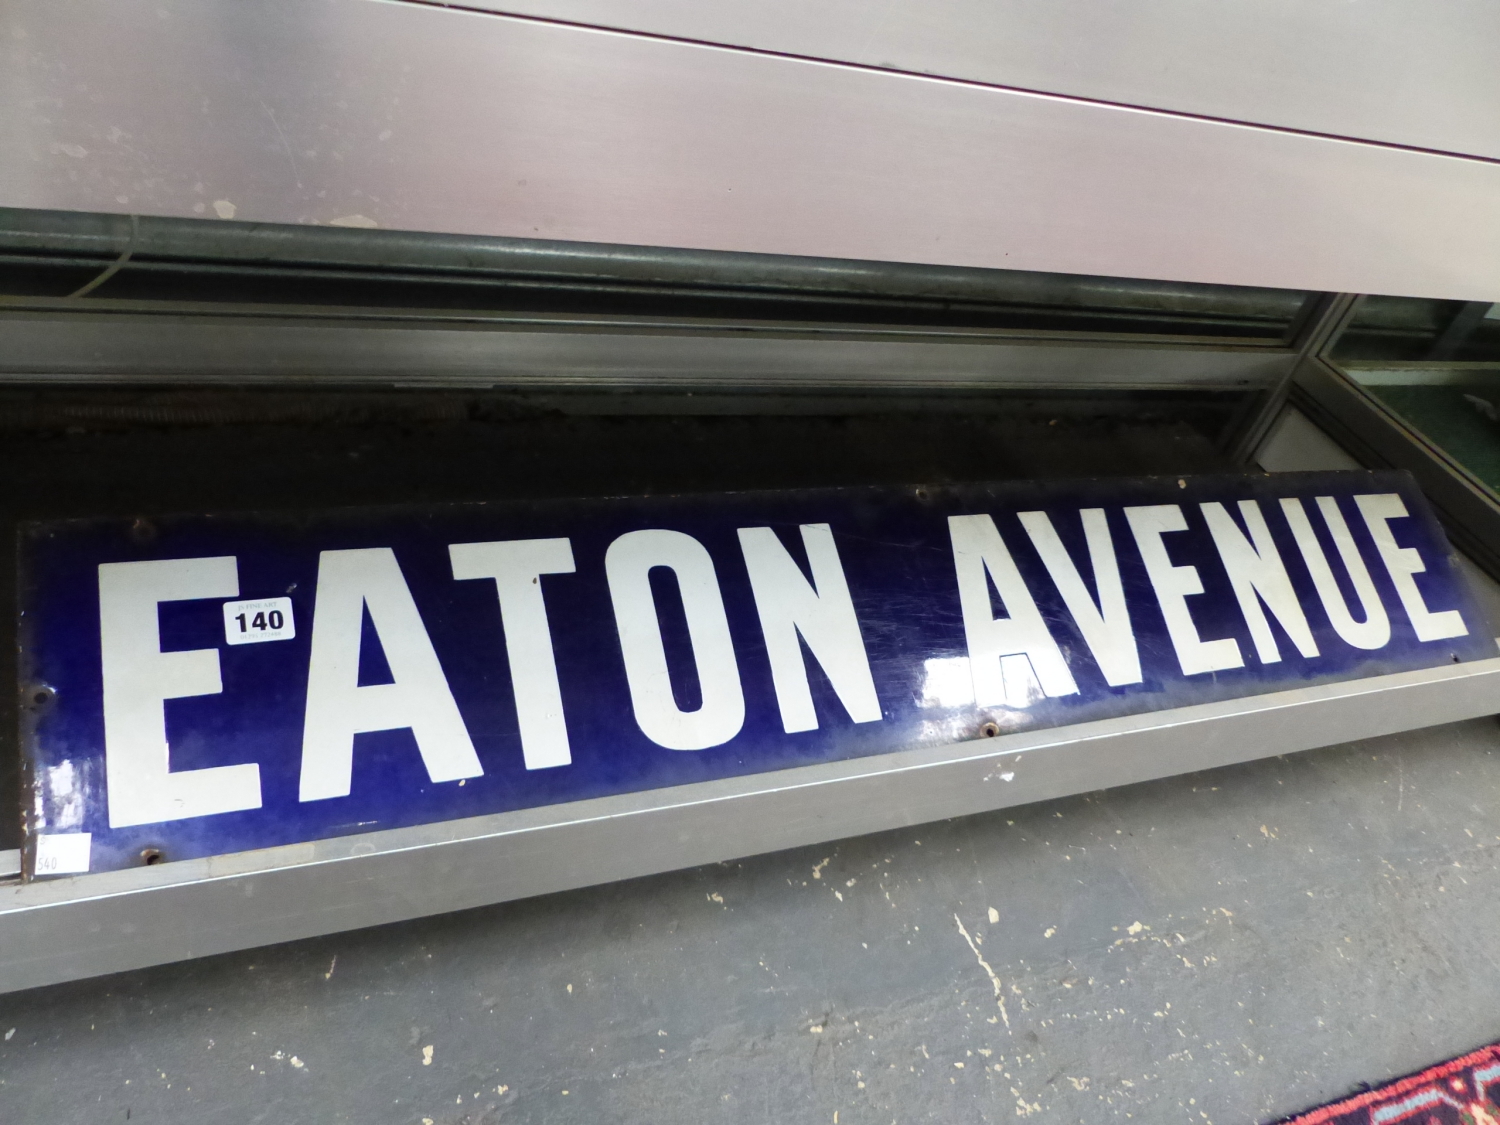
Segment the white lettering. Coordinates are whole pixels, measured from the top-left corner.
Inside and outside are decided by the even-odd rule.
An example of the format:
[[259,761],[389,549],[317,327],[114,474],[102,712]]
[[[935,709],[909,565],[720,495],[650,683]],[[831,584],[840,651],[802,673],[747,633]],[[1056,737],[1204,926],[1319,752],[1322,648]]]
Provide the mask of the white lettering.
[[100,564],[99,573],[101,663],[109,824],[118,828],[259,808],[262,804],[259,768],[255,762],[172,772],[166,732],[165,700],[220,693],[223,689],[217,648],[167,652],[160,651],[159,602],[234,597],[239,593],[236,557],[218,557]]
[[1395,494],[1369,494],[1355,496],[1354,500],[1364,519],[1413,627],[1418,640],[1424,642],[1468,635],[1468,629],[1459,611],[1450,610],[1434,613],[1428,609],[1412,576],[1426,571],[1426,566],[1416,548],[1402,548],[1397,545],[1388,523],[1392,519],[1408,517],[1408,513],[1400,496]]
[[[444,782],[483,775],[483,770],[393,551],[386,548],[323,551],[320,556],[309,665],[299,796],[302,802],[347,796],[351,791],[354,736],[359,733],[411,728],[431,781]],[[358,677],[362,622],[366,606],[392,675],[393,683],[359,686]]]
[[1205,590],[1196,567],[1174,565],[1162,540],[1163,534],[1187,530],[1187,523],[1179,505],[1168,504],[1124,508],[1125,513],[1156,595],[1169,634],[1184,674],[1191,675],[1242,667],[1243,661],[1237,642],[1231,637],[1204,642],[1200,637],[1186,602],[1186,597],[1202,594]]
[[[745,706],[736,658],[712,559],[700,542],[685,534],[671,530],[647,529],[623,534],[607,548],[605,566],[635,717],[642,731],[655,743],[672,750],[698,750],[722,744],[737,735],[744,724]],[[698,710],[680,711],[673,696],[658,612],[649,581],[650,571],[658,566],[672,570],[677,580],[702,699]]]
[[[1060,696],[1077,693],[1078,688],[1064,659],[990,515],[949,516],[949,527],[976,702],[979,707],[1002,705],[1024,709],[1041,695]],[[992,579],[1008,617],[996,619],[994,615],[990,592]]]
[[525,767],[530,770],[569,765],[571,756],[552,641],[539,576],[576,572],[570,541],[563,538],[455,544],[448,547],[455,580],[493,579],[496,586]]
[[1103,508],[1079,510],[1099,599],[1097,605],[1045,511],[1022,512],[1017,515],[1022,523],[1108,684],[1118,686],[1142,682],[1138,649],[1128,611],[1116,554]]
[[882,714],[852,600],[829,524],[810,524],[799,528],[814,580],[810,584],[771,527],[740,528],[738,533],[765,641],[784,729],[789,733],[817,729],[818,724],[798,633],[823,669],[841,703],[856,723],[880,721]]
[[1361,605],[1365,620],[1361,623],[1354,620],[1300,499],[1283,498],[1281,506],[1333,629],[1347,643],[1354,647],[1370,650],[1381,648],[1388,643],[1391,633],[1389,620],[1364,561],[1335,500],[1326,496],[1317,498],[1317,503]]
[[1240,514],[1251,536],[1247,539],[1221,502],[1204,503],[1200,506],[1253,639],[1259,660],[1264,664],[1280,661],[1281,656],[1261,602],[1269,608],[1303,657],[1310,658],[1320,655],[1312,633],[1260,508],[1256,500],[1239,501]]

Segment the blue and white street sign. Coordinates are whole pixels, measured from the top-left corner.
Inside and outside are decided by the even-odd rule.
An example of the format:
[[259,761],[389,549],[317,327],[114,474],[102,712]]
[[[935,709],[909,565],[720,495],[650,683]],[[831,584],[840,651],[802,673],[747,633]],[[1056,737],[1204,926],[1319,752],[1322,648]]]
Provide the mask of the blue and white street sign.
[[1331,473],[820,490],[40,523],[22,530],[21,643],[28,874],[105,870],[549,805],[1491,657],[1496,649],[1439,526],[1405,473]]

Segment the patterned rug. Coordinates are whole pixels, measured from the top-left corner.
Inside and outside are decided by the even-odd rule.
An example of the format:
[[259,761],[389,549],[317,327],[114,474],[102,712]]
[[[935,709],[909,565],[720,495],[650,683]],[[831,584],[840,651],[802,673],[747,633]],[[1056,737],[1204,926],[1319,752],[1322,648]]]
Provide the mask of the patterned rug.
[[1500,1044],[1495,1044],[1388,1084],[1284,1120],[1283,1125],[1474,1125],[1500,1125]]

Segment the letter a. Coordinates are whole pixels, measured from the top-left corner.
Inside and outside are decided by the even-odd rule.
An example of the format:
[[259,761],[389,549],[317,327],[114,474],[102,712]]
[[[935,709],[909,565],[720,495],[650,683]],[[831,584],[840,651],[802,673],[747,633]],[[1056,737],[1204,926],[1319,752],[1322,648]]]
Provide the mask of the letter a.
[[[308,801],[347,796],[351,789],[354,734],[411,728],[431,781],[441,782],[481,776],[483,770],[393,551],[388,548],[325,551],[321,553],[312,631],[299,800]],[[358,686],[361,629],[366,606],[395,682],[386,684]]]
[[[1077,684],[989,514],[948,517],[976,705],[1024,707],[1034,700],[1027,681],[1033,681],[1047,697],[1078,693]],[[995,619],[989,587],[992,579],[1009,617]]]

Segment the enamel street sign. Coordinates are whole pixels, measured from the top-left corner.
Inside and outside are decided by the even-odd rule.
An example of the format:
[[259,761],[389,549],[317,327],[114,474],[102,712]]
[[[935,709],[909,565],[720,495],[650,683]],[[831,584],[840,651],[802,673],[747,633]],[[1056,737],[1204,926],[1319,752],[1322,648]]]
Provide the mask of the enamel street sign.
[[27,877],[107,870],[550,805],[1486,658],[1496,645],[1470,597],[1450,548],[1411,479],[1402,473],[1329,473],[821,490],[33,523],[21,532],[21,662]]

